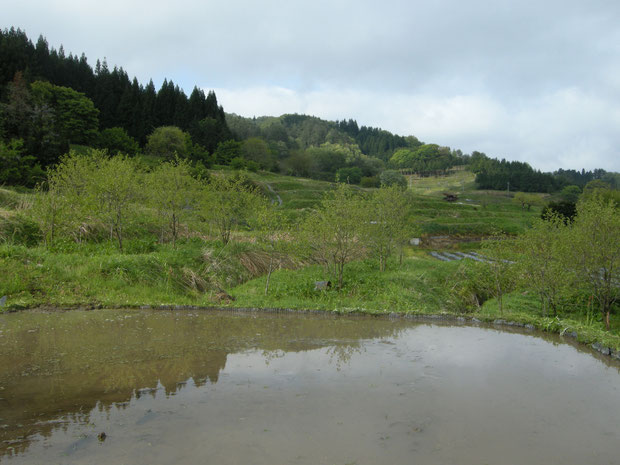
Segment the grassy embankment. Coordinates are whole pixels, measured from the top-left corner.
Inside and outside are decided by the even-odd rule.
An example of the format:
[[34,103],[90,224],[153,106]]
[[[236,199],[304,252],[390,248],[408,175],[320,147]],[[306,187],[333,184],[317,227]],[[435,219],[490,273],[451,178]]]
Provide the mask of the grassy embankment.
[[[380,274],[374,261],[366,260],[347,264],[345,285],[341,291],[314,291],[314,282],[330,278],[321,265],[301,266],[298,260],[285,260],[291,269],[278,270],[272,275],[269,295],[264,295],[265,275],[265,255],[252,243],[251,233],[239,233],[237,242],[224,247],[218,241],[192,238],[181,241],[176,248],[138,237],[128,240],[126,253],[119,253],[112,243],[86,244],[65,244],[50,251],[41,246],[19,245],[19,228],[13,227],[12,238],[7,234],[10,224],[20,223],[20,206],[27,201],[27,194],[4,190],[0,194],[0,234],[4,234],[6,243],[0,246],[0,295],[8,295],[7,309],[43,306],[65,306],[98,305],[104,306],[179,305],[317,309],[341,312],[443,314],[462,315],[452,290],[459,280],[464,262],[441,262],[428,255],[428,248],[447,247],[458,250],[477,248],[477,243],[463,243],[438,239],[421,248],[409,247],[405,249],[403,263],[390,262],[386,272]],[[445,235],[462,238],[483,236],[499,232],[518,234],[540,211],[539,207],[526,212],[516,205],[502,192],[479,192],[473,190],[473,178],[469,172],[460,172],[447,178],[429,178],[412,180],[412,189],[416,194],[411,226],[412,236],[431,237]],[[620,350],[620,318],[612,318],[612,332],[605,332],[600,321],[588,319],[580,312],[555,318],[541,316],[536,298],[523,290],[507,296],[501,315],[493,298],[469,315],[483,320],[505,319],[556,332],[575,331],[583,342],[597,342]],[[256,182],[269,183],[282,199],[282,208],[291,219],[299,219],[320,200],[322,193],[333,187],[330,183],[288,177],[269,173],[250,174]],[[442,192],[455,192],[460,195],[457,204],[442,201]],[[236,298],[231,303],[222,290]]]

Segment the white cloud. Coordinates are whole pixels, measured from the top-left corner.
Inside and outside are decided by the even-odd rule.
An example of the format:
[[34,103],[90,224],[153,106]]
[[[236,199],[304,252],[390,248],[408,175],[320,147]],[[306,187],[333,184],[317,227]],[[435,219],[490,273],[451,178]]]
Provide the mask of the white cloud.
[[620,169],[618,119],[620,104],[620,3],[607,0],[548,0],[544,2],[497,0],[490,9],[488,1],[361,0],[265,1],[234,0],[122,1],[24,0],[3,5],[3,24],[24,28],[34,41],[42,33],[56,49],[62,43],[67,53],[85,52],[91,64],[106,56],[110,66],[121,66],[144,83],[151,77],[158,87],[165,76],[189,92],[195,84],[215,91],[226,110],[249,116],[290,112],[313,114],[330,119],[354,118],[361,124],[372,125],[467,151],[480,150],[493,156],[524,160],[544,170],[562,167]]
[[483,151],[490,156],[525,161],[540,170],[554,170],[560,167],[577,169],[602,167],[609,170],[620,169],[617,153],[620,137],[616,130],[620,125],[620,111],[610,102],[573,88],[563,89],[548,95],[522,102],[516,109],[486,95],[457,95],[449,97],[427,95],[405,94],[324,88],[320,90],[302,92],[287,88],[263,86],[239,89],[215,89],[219,100],[227,111],[246,116],[279,115],[286,113],[308,114],[331,120],[355,117],[360,125],[378,126],[402,135],[414,135],[424,141],[447,145],[469,152],[476,150]]

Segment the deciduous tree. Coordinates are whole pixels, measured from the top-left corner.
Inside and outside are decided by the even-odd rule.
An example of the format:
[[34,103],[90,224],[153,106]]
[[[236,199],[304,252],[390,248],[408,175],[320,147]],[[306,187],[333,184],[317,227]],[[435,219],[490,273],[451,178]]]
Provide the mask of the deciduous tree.
[[125,129],[119,127],[115,127],[102,130],[97,137],[97,148],[105,149],[112,155],[119,153],[130,155],[134,155],[139,151],[139,146],[136,140],[129,136]]
[[384,170],[379,177],[382,188],[383,187],[397,186],[401,188],[407,188],[407,179],[402,174],[395,170]]
[[563,292],[572,281],[571,267],[566,254],[568,227],[563,216],[550,211],[545,219],[537,219],[531,227],[516,239],[515,247],[520,253],[518,261],[518,267],[522,273],[522,278],[526,287],[534,288],[539,296],[542,315],[546,317],[550,308],[554,316],[557,314]]
[[203,218],[209,223],[214,226],[223,244],[228,244],[231,239],[231,235],[235,228],[247,223],[251,216],[255,214],[257,204],[260,200],[255,188],[247,183],[244,178],[226,178],[214,176],[202,195],[200,208]]
[[67,87],[56,86],[47,82],[37,81],[31,84],[32,100],[38,105],[46,105],[54,109],[55,126],[61,138],[72,144],[80,144],[89,145],[96,140],[99,123],[98,117],[99,111],[94,105],[92,101],[83,94]]
[[256,209],[253,216],[256,235],[259,241],[267,251],[269,255],[269,262],[264,294],[267,295],[269,291],[271,276],[274,266],[275,257],[284,247],[286,243],[284,239],[286,222],[285,217],[280,209],[278,209],[277,205],[267,199],[263,198],[256,202]]
[[123,241],[126,227],[133,219],[132,214],[139,199],[143,193],[141,183],[140,174],[134,161],[123,154],[109,158],[102,156],[98,157],[96,171],[92,174],[90,183],[87,187],[93,197],[97,216],[108,228],[117,241],[119,250],[123,252]]
[[146,147],[146,152],[150,154],[167,160],[171,160],[178,156],[184,158],[188,156],[192,146],[189,134],[174,126],[163,126],[155,129],[152,134],[148,136],[148,141]]
[[405,236],[408,211],[408,201],[406,192],[397,186],[380,188],[373,192],[365,203],[363,210],[366,214],[365,220],[363,221],[362,230],[365,243],[373,255],[378,259],[380,271],[385,271],[387,260],[394,252]]
[[162,163],[153,171],[146,176],[146,182],[148,194],[148,202],[157,210],[160,227],[160,241],[162,242],[166,239],[165,231],[168,231],[174,247],[178,238],[181,221],[195,212],[202,185],[191,176],[191,167],[187,161],[177,157],[172,161]]
[[513,202],[521,206],[523,210],[527,207],[528,212],[532,206],[536,205],[540,205],[541,201],[539,195],[522,192],[517,192],[513,198]]
[[607,330],[610,326],[610,314],[614,304],[620,297],[620,213],[615,202],[602,199],[595,196],[588,200],[578,204],[578,212],[574,222],[569,247],[580,280],[597,301]]
[[338,289],[342,288],[346,263],[362,256],[364,252],[364,247],[361,237],[361,227],[364,217],[362,199],[345,184],[340,184],[334,191],[327,193],[321,202],[319,208],[307,217],[302,226],[303,235],[314,257],[328,266],[333,267]]

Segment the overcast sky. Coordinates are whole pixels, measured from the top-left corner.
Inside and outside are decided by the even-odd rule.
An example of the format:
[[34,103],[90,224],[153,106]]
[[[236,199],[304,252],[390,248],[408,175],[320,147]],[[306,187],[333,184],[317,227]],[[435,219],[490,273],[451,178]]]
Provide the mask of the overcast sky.
[[21,27],[34,42],[41,33],[54,48],[63,43],[66,53],[85,53],[92,65],[105,56],[110,66],[118,65],[145,84],[152,77],[158,88],[166,76],[190,93],[195,84],[206,90],[214,89],[225,110],[246,116],[304,113],[330,119],[355,118],[360,125],[369,125],[469,152],[477,149],[493,157],[526,161],[542,171],[563,168],[620,170],[620,0],[467,0],[300,1],[290,0],[186,0],[168,1],[96,0],[23,0],[2,5],[2,27]]

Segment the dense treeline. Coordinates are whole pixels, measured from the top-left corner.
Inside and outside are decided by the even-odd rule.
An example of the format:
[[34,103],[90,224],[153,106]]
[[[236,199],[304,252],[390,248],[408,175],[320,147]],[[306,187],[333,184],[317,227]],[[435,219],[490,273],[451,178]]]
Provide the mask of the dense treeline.
[[[295,114],[287,114],[277,117],[246,118],[230,113],[227,117],[227,124],[238,139],[245,139],[234,153],[230,153],[230,143],[224,147],[228,153],[225,157],[220,156],[220,147],[214,156],[217,163],[226,163],[226,159],[241,159],[232,166],[243,167],[244,161],[251,168],[254,161],[260,167],[292,175],[332,181],[339,179],[354,184],[361,184],[363,177],[369,187],[380,185],[379,175],[385,168],[385,162],[373,153],[364,153],[354,138],[339,128],[339,123],[325,120],[311,116]],[[261,141],[264,149],[259,157],[256,152]],[[249,151],[247,145],[252,145]]]
[[356,120],[328,121],[312,116],[296,114],[285,114],[279,117],[244,118],[230,113],[227,117],[229,125],[235,134],[241,139],[252,137],[260,137],[273,144],[285,144],[289,150],[300,150],[320,146],[325,143],[340,143],[350,145],[356,145],[361,153],[387,162],[395,150],[402,147],[415,147],[422,144],[414,136],[402,137],[381,129],[363,126],[359,128]]
[[583,168],[581,171],[575,170],[570,170],[559,169],[553,173],[553,175],[567,185],[574,185],[580,187],[582,190],[589,182],[596,180],[600,180],[608,184],[612,188],[616,189],[620,188],[620,173],[615,173],[607,172],[602,169],[595,169],[592,171],[585,171]]
[[[142,147],[147,142],[147,138],[156,127],[175,126],[190,134],[193,142],[209,153],[213,152],[219,142],[233,138],[226,124],[224,111],[213,92],[206,94],[195,86],[189,97],[172,81],[165,80],[158,91],[152,81],[143,85],[121,68],[109,69],[107,63],[98,61],[93,69],[88,63],[84,54],[66,56],[62,46],[58,50],[52,49],[42,35],[34,45],[22,30],[11,28],[0,32],[0,99],[3,103],[0,119],[2,139],[7,143],[13,139],[21,139],[24,143],[22,156],[34,156],[43,168],[55,162],[61,154],[66,152],[69,144],[97,145],[96,135],[99,130],[121,128]],[[73,124],[83,116],[79,111],[92,104],[96,110],[87,113],[90,124],[79,140],[75,138],[79,128],[73,126],[71,139],[66,131],[57,131],[60,127]],[[34,86],[47,85],[47,93],[35,90]]]
[[[279,117],[246,118],[229,113],[227,120],[229,126],[239,139],[256,138],[264,140],[269,146],[274,156],[272,163],[280,172],[297,176],[305,176],[327,180],[348,179],[350,183],[361,184],[367,187],[376,187],[382,183],[380,175],[385,169],[399,169],[426,175],[445,173],[449,168],[467,163],[467,158],[460,151],[432,144],[425,144],[413,136],[402,137],[381,129],[364,126],[360,128],[355,120],[327,121],[312,116],[295,114],[286,114]],[[409,158],[402,154],[410,154]]]
[[476,174],[476,183],[479,189],[507,190],[526,192],[545,192],[549,193],[561,191],[571,186],[576,187],[579,192],[590,183],[597,181],[604,183],[598,186],[590,185],[596,187],[617,189],[620,185],[620,177],[618,173],[607,172],[602,169],[596,169],[592,171],[582,171],[560,169],[552,173],[546,173],[535,170],[527,163],[515,161],[499,160],[490,158],[483,153],[474,151],[468,160],[470,170]]
[[278,118],[267,117],[250,119],[238,117],[237,115],[229,115],[229,122],[232,118],[233,130],[242,138],[260,136],[270,141],[287,143],[290,148],[304,149],[313,146],[319,146],[326,142],[335,143],[355,144],[364,155],[374,157],[387,162],[396,149],[405,147],[414,148],[423,144],[413,136],[405,137],[393,134],[383,129],[364,126],[359,127],[357,122],[353,119],[338,121],[326,121],[313,116],[294,114],[285,114]]
[[492,159],[479,152],[473,152],[470,161],[470,170],[476,174],[476,183],[480,189],[509,190],[528,192],[554,192],[560,189],[563,185],[561,181],[549,173],[543,173],[534,169],[528,164],[523,162]]
[[405,137],[393,134],[383,129],[364,126],[360,128],[355,120],[349,119],[336,122],[338,128],[354,139],[364,154],[374,156],[384,161],[388,161],[395,151],[400,148],[414,148],[422,144],[418,139],[413,136]]
[[[173,135],[177,140],[168,144],[168,154],[173,152],[204,164],[216,163],[254,170],[259,168],[328,180],[345,179],[352,183],[360,183],[365,176],[368,186],[379,186],[379,175],[392,151],[398,147],[419,145],[418,139],[401,137],[379,129],[366,127],[358,128],[356,122],[329,122],[301,115],[285,115],[280,118],[264,118],[257,120],[230,117],[235,127],[235,135],[229,130],[223,108],[218,105],[215,93],[194,88],[189,97],[172,81],[165,80],[158,91],[151,80],[146,86],[131,78],[122,67],[110,70],[105,60],[91,67],[84,54],[66,56],[62,45],[58,50],[51,48],[42,36],[34,45],[22,30],[11,28],[0,32],[0,136],[2,145],[0,152],[4,168],[0,182],[32,186],[43,179],[43,170],[57,162],[70,146],[78,144],[131,154],[139,152],[161,155],[161,140]],[[159,144],[151,144],[156,129],[169,128],[157,136]]]
[[[195,87],[189,97],[172,81],[164,80],[160,89],[156,90],[152,81],[143,86],[136,78],[131,79],[122,67],[110,70],[106,62],[98,60],[94,69],[88,63],[84,53],[79,57],[72,54],[66,56],[62,46],[57,50],[50,48],[45,38],[40,36],[35,46],[22,30],[12,28],[0,32],[0,88],[5,98],[7,84],[13,80],[16,73],[21,71],[26,82],[43,80],[55,85],[74,89],[92,100],[99,113],[100,128],[122,127],[143,145],[154,127],[174,125],[190,132],[195,141],[204,145],[212,152],[218,141],[230,138],[225,122],[223,108],[217,104],[217,100],[213,91],[207,94]],[[219,140],[204,140],[204,131],[210,131],[219,136]]]
[[423,144],[414,149],[398,149],[391,158],[390,163],[394,166],[403,170],[413,172],[423,176],[439,175],[444,174],[451,168],[457,166],[466,164],[469,160],[469,156],[464,156],[460,150],[452,150],[448,147],[441,147],[436,144]]

